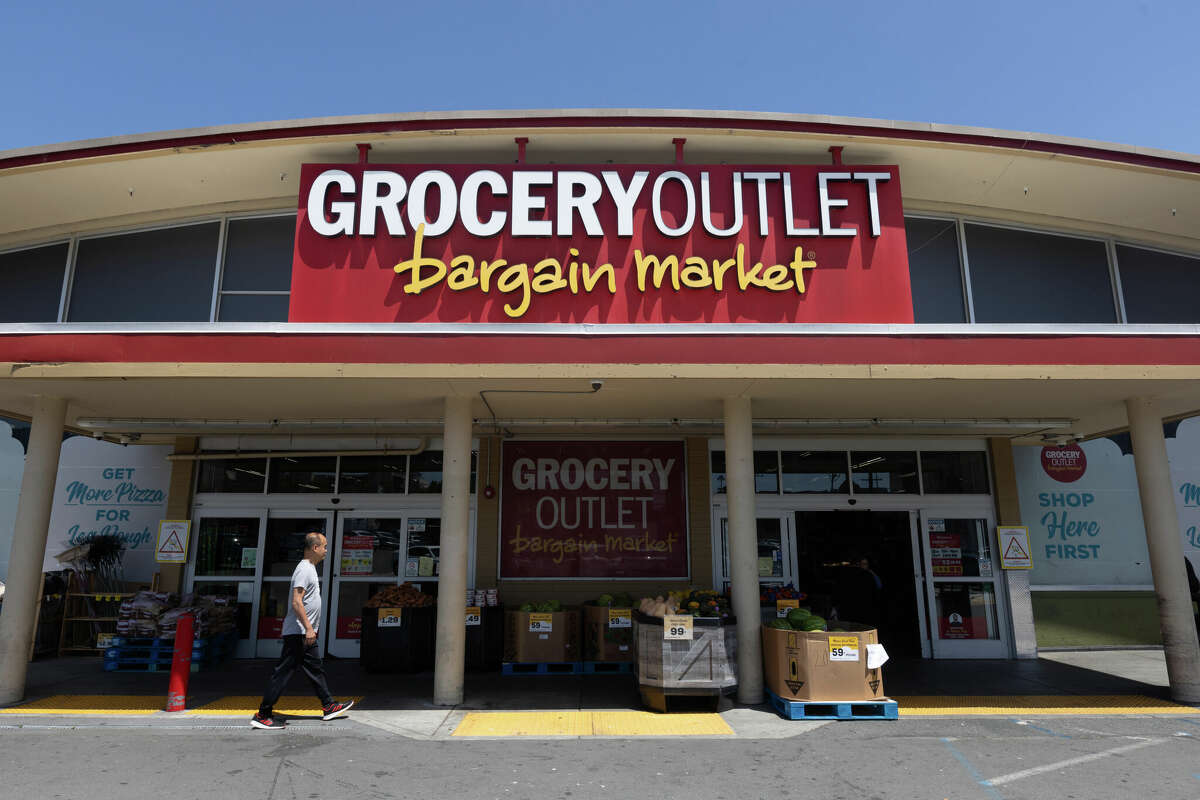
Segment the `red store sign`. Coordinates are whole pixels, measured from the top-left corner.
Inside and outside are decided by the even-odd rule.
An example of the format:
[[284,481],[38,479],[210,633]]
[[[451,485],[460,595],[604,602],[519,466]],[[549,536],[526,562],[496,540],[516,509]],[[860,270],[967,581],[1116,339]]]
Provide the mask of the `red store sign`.
[[580,166],[307,164],[302,167],[289,318],[292,322],[836,323],[911,323],[913,319],[898,166]]
[[505,578],[632,578],[683,579],[688,577],[684,445],[680,442],[505,442],[502,457],[503,481],[501,492],[500,577]]

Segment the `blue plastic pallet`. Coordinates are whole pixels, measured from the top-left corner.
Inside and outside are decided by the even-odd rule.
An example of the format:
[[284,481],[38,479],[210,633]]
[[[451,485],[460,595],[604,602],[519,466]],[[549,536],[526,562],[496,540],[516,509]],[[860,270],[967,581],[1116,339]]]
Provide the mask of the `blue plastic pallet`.
[[[172,662],[132,663],[127,663],[115,661],[104,661],[104,668],[106,672],[118,671],[129,672],[171,672]],[[204,664],[193,661],[190,666],[189,672],[196,673],[214,666],[214,664]]]
[[568,675],[581,674],[583,670],[583,662],[546,662],[532,663],[504,662],[501,666],[503,675]]
[[769,698],[773,707],[784,718],[790,720],[846,720],[869,719],[889,719],[894,720],[898,718],[898,705],[895,701],[883,698],[879,700],[861,701],[802,701],[786,700],[768,691]]
[[628,674],[634,671],[634,662],[614,662],[592,661],[584,661],[582,670],[583,674]]

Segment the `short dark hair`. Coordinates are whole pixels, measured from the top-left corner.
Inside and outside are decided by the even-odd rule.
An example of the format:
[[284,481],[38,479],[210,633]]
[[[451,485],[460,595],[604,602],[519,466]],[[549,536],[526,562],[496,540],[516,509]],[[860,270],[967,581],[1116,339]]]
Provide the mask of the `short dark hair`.
[[305,548],[305,552],[309,552],[315,548],[325,536],[322,532],[315,531],[305,534],[305,540],[304,538]]

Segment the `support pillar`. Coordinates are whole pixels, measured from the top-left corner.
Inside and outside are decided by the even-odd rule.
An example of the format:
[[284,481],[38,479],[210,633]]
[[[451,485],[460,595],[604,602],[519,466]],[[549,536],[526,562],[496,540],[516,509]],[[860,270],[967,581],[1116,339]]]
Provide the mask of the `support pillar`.
[[1200,703],[1200,646],[1193,618],[1182,543],[1171,480],[1161,417],[1152,398],[1128,398],[1126,404],[1152,574],[1154,582],[1171,693],[1176,702]]
[[[1013,628],[1013,655],[1018,659],[1036,659],[1038,655],[1029,570],[1018,569],[1002,570],[1001,572],[1006,585]],[[995,482],[995,499],[998,525],[1022,525],[1022,518],[1012,444],[1010,439],[1005,437],[994,437],[989,439],[992,470]]]
[[751,399],[742,397],[733,397],[724,399],[724,429],[728,515],[727,537],[729,549],[732,609],[737,621],[738,661],[738,701],[744,704],[758,704],[764,701],[764,683],[761,650],[757,530],[755,505]]
[[464,694],[465,643],[465,594],[468,582],[469,520],[469,490],[472,422],[469,397],[446,397],[445,402],[443,458],[442,507],[434,685],[434,703],[440,705],[457,705],[462,703]]
[[67,401],[61,398],[39,397],[36,401],[22,481],[11,549],[6,593],[0,623],[0,706],[16,703],[24,697],[29,646],[40,599],[37,595],[40,584],[65,420]]

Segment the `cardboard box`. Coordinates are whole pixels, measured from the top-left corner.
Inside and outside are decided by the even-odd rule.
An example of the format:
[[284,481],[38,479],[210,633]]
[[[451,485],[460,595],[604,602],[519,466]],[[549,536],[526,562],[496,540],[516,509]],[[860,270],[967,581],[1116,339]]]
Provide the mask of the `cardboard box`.
[[[589,661],[612,662],[626,662],[634,660],[634,642],[632,622],[632,609],[611,609],[605,606],[584,605],[583,610],[583,659]],[[610,618],[610,611],[624,612],[614,615],[627,624],[623,627],[616,627],[611,624],[619,620]]]
[[566,609],[562,611],[545,613],[512,611],[505,612],[504,661],[512,663],[547,663],[580,661],[579,632],[579,613],[577,609]]
[[781,699],[806,701],[873,700],[885,697],[880,668],[867,670],[867,644],[879,644],[877,630],[864,625],[840,622],[843,631],[817,632],[790,631],[763,627],[762,632],[764,667],[767,688]]

